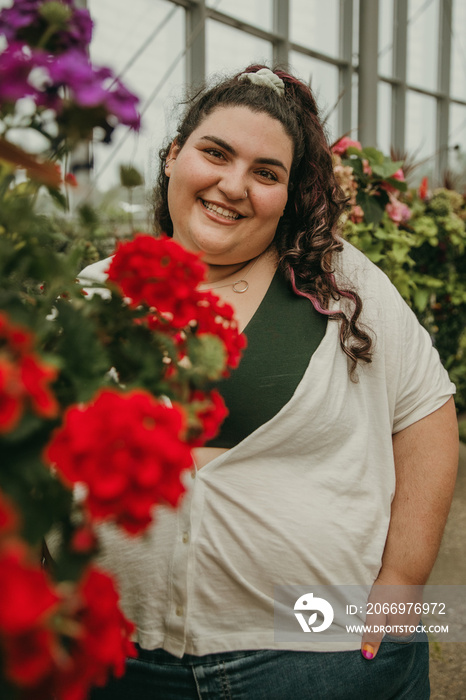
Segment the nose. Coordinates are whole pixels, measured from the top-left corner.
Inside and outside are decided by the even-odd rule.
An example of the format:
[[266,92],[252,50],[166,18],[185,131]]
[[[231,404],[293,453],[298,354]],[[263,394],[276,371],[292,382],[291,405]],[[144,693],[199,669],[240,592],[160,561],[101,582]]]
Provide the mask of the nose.
[[248,179],[247,175],[241,167],[232,167],[225,170],[218,184],[220,191],[230,200],[240,200],[248,198]]

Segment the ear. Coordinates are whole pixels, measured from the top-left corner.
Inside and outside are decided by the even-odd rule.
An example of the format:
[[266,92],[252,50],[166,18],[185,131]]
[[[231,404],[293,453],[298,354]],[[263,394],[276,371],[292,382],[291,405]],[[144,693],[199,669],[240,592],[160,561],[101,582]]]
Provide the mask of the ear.
[[165,163],[165,176],[170,177],[171,172],[173,164],[177,157],[179,153],[180,149],[175,139],[172,143],[167,156]]

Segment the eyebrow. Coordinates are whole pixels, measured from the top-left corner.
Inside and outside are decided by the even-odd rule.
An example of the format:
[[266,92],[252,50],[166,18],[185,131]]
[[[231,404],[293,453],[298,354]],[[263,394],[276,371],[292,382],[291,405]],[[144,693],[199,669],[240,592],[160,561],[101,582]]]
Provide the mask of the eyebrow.
[[[215,136],[209,135],[201,136],[201,140],[207,140],[212,142],[216,144],[224,149],[236,157],[237,153],[233,147],[228,143],[222,139]],[[284,164],[280,160],[266,157],[258,158],[253,161],[258,164],[269,165],[274,165],[281,168],[288,176],[288,171]]]

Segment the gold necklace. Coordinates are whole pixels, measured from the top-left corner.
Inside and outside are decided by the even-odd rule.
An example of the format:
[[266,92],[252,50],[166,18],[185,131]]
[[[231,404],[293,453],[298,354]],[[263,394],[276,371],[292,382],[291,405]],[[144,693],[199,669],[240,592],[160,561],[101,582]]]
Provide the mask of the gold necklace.
[[[258,261],[262,255],[262,252],[254,261],[247,271],[244,273],[243,277],[239,279],[232,283],[223,284],[211,286],[208,287],[209,290],[214,289],[222,288],[231,286],[234,292],[240,294],[245,293],[249,288],[249,282],[244,278],[251,272]],[[241,269],[244,270],[249,264],[249,262]]]

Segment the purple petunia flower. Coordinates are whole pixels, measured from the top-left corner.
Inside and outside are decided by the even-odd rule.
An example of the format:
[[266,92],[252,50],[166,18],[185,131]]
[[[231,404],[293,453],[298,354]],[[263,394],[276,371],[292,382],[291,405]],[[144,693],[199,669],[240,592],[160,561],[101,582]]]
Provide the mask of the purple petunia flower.
[[[49,4],[48,0],[15,0],[12,7],[3,9],[0,13],[0,34],[4,35],[8,42],[21,41],[26,41],[32,46],[36,46],[43,36],[48,24],[40,12],[41,8]],[[72,0],[58,0],[61,4],[71,8],[71,14],[66,23],[66,28],[56,32],[47,43],[46,49],[52,50],[56,53],[65,51],[71,48],[85,51],[91,40],[93,23],[87,10],[75,8]]]
[[46,64],[44,56],[32,51],[26,45],[19,43],[13,43],[4,50],[0,55],[0,104],[6,102],[13,102],[24,97],[36,97],[39,93],[38,86],[31,85],[30,78],[31,71],[35,68],[42,67]]
[[0,13],[0,33],[6,37],[7,41],[12,42],[16,40],[20,30],[32,24],[38,18],[38,6],[41,0],[16,0],[12,7],[3,9]]
[[118,80],[114,76],[111,70],[105,67],[97,68],[92,65],[84,54],[74,51],[70,51],[53,59],[47,67],[51,83],[48,89],[48,96],[56,95],[60,87],[66,87],[69,92],[71,101],[81,107],[88,108],[102,106],[107,113],[113,116],[121,123],[126,125],[135,130],[140,128],[140,117],[136,109],[139,99],[132,93]]
[[52,84],[51,88],[55,90],[65,85],[72,93],[74,102],[84,107],[95,107],[105,101],[106,91],[103,86],[103,81],[111,78],[112,74],[109,68],[96,69],[91,65],[86,56],[78,52],[70,51],[50,61],[48,69]]
[[136,108],[139,101],[139,99],[132,93],[120,82],[116,81],[109,92],[106,101],[106,105],[110,113],[114,115],[120,123],[125,124],[137,132],[140,127],[140,116]]

